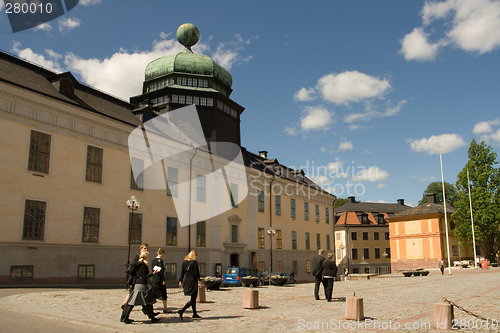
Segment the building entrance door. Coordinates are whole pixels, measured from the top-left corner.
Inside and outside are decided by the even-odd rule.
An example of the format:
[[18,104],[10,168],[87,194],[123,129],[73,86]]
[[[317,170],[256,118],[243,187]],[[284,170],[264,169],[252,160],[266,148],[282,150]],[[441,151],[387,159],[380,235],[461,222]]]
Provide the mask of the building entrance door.
[[230,255],[230,266],[233,267],[239,267],[239,254],[235,253],[234,253]]

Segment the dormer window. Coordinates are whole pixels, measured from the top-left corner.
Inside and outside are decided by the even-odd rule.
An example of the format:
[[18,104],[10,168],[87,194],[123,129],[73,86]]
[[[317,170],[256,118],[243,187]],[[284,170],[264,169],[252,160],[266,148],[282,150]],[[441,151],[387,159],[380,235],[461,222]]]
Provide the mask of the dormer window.
[[377,223],[380,224],[385,224],[384,216],[383,214],[379,214],[377,217]]
[[369,224],[368,215],[366,214],[361,214],[361,224]]

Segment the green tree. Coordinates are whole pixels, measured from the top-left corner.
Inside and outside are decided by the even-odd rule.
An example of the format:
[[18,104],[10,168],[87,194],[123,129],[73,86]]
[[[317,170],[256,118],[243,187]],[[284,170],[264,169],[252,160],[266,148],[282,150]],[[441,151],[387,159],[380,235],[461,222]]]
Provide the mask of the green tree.
[[455,222],[458,226],[454,231],[460,240],[470,245],[473,243],[472,237],[471,220],[468,187],[467,168],[469,171],[473,214],[474,220],[474,229],[476,241],[476,245],[480,245],[483,252],[487,258],[493,261],[500,248],[500,169],[495,167],[497,154],[492,151],[491,147],[482,142],[478,145],[474,139],[469,147],[468,154],[469,160],[464,168],[458,175],[456,185],[458,191],[455,206],[457,210],[452,216]]
[[338,207],[348,202],[348,199],[346,198],[337,198],[334,202],[334,208]]
[[[423,198],[419,201],[419,205],[427,203],[427,194],[436,194],[436,198],[438,202],[443,202],[443,197],[442,182],[438,181],[429,184],[425,191],[423,193]],[[456,198],[457,191],[456,187],[452,184],[445,182],[445,187],[446,201],[454,206]]]

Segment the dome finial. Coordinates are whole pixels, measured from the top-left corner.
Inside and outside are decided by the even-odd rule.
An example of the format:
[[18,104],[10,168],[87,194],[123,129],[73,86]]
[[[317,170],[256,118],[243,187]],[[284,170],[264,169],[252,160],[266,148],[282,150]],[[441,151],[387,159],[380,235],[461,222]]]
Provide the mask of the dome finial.
[[177,38],[180,43],[186,47],[185,52],[187,51],[191,53],[192,53],[191,47],[195,45],[198,42],[200,34],[198,28],[194,25],[190,23],[185,23],[180,26],[177,31]]

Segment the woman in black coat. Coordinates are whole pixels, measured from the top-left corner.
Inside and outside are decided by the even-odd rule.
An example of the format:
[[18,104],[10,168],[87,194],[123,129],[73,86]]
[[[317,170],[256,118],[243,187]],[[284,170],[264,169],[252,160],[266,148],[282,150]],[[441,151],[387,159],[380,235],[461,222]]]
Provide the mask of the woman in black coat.
[[180,276],[179,283],[179,287],[184,290],[184,295],[190,296],[190,299],[181,310],[178,311],[181,320],[183,320],[183,315],[184,311],[190,307],[192,307],[193,313],[193,318],[201,318],[196,311],[196,301],[198,293],[198,284],[200,279],[200,275],[197,261],[196,260],[197,253],[193,250],[184,258],[184,262],[182,263]]
[[157,252],[157,257],[151,261],[151,266],[156,273],[151,279],[151,283],[154,288],[160,291],[160,297],[163,302],[163,313],[168,313],[167,306],[167,295],[165,277],[165,268],[164,264],[163,259],[165,252],[162,248],[159,248]]
[[337,266],[334,260],[333,259],[333,255],[332,253],[328,253],[327,259],[324,261],[323,266],[323,280],[325,284],[325,293],[327,301],[330,302],[332,297],[334,281],[337,271]]
[[146,302],[145,296],[148,289],[148,278],[157,273],[149,273],[148,264],[149,256],[149,252],[145,251],[140,254],[137,264],[133,266],[131,273],[135,278],[135,282],[133,290],[124,306],[120,321],[129,324],[133,322],[129,317],[130,314],[134,306],[138,305],[142,305],[143,309],[153,323],[159,321],[159,318],[154,317],[153,309],[153,305]]

